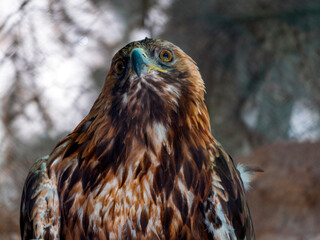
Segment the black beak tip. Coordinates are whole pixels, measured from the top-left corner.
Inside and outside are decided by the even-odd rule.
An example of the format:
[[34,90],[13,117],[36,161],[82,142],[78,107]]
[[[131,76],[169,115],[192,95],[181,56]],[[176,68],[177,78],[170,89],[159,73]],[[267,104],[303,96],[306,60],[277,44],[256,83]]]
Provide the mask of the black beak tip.
[[133,64],[133,69],[139,78],[141,75],[141,68],[137,65]]

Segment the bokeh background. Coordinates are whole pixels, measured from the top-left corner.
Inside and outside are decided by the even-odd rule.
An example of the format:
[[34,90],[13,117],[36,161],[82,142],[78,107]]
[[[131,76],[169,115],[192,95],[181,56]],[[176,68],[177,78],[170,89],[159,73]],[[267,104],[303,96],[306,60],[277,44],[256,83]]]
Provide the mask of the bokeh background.
[[320,33],[320,0],[199,0],[136,0],[0,0],[0,211],[0,239],[19,239],[19,209],[21,192],[28,170],[36,159],[49,153],[58,141],[72,130],[88,112],[99,92],[106,76],[113,54],[128,42],[150,37],[167,39],[179,46],[197,62],[206,85],[206,103],[210,112],[213,134],[236,161],[260,167],[265,171],[254,182],[248,196],[256,232],[257,239],[291,239],[320,239]]

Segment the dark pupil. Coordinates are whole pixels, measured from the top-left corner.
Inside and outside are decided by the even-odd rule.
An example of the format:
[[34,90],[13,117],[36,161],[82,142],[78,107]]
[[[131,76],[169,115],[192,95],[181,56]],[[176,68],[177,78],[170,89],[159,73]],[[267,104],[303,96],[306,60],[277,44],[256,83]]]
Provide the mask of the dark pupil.
[[163,53],[163,58],[168,59],[169,57],[169,56],[168,52],[164,52],[166,53]]
[[118,71],[122,71],[124,66],[122,63],[118,63],[117,66]]

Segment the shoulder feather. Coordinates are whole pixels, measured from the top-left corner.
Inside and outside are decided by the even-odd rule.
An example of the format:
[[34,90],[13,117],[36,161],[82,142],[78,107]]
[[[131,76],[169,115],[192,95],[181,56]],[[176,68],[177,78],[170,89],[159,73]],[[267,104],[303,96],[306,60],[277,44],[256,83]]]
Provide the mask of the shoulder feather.
[[209,233],[212,234],[214,239],[226,239],[233,240],[244,239],[248,240],[254,239],[253,229],[250,214],[245,196],[245,192],[243,184],[238,171],[234,165],[233,161],[229,155],[225,153],[221,146],[218,145],[218,150],[214,157],[212,155],[211,164],[212,189],[207,200],[203,204],[202,208],[205,224],[207,227]]
[[22,239],[55,239],[59,238],[60,228],[60,222],[59,203],[57,189],[55,181],[48,176],[47,163],[49,156],[45,156],[37,161],[32,167],[25,183],[21,200],[20,217],[20,230]]

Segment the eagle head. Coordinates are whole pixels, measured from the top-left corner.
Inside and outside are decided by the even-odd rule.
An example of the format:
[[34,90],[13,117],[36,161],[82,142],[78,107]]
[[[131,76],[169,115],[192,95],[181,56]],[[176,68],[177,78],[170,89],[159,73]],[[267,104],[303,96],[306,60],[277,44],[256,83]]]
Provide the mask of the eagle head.
[[203,101],[204,95],[204,84],[198,69],[194,61],[178,47],[168,41],[146,38],[143,40],[130,43],[117,52],[113,58],[106,81],[100,96],[96,104],[97,107],[111,110],[115,122],[124,121],[128,124],[139,124],[145,125],[147,121],[152,121],[156,120],[164,124],[171,124],[177,121],[180,123],[190,116],[192,118],[195,113],[202,112],[206,116],[206,109]]

